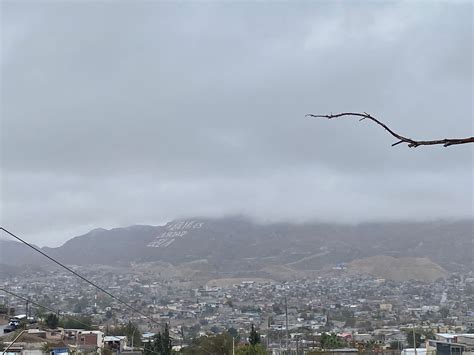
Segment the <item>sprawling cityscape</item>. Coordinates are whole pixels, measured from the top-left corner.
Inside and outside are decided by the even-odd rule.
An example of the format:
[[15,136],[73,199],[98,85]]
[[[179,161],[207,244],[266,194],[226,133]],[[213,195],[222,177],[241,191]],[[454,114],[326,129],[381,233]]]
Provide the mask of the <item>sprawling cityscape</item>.
[[[106,346],[112,334],[120,338],[120,351],[137,351],[167,324],[172,335],[173,350],[179,351],[197,338],[227,333],[233,334],[238,343],[233,346],[243,346],[247,343],[251,326],[255,325],[268,352],[282,355],[289,349],[298,354],[323,350],[326,345],[321,343],[321,334],[336,334],[340,341],[335,349],[377,351],[400,351],[405,348],[413,348],[413,337],[407,336],[413,328],[420,334],[417,345],[428,344],[427,348],[436,349],[436,344],[449,343],[455,335],[458,346],[465,338],[464,351],[471,351],[474,340],[474,275],[454,274],[433,283],[414,281],[398,282],[368,277],[326,277],[280,282],[257,279],[223,279],[212,281],[194,288],[189,288],[189,280],[159,281],[159,276],[141,273],[118,274],[105,267],[74,267],[76,271],[151,318],[144,317],[63,270],[29,272],[27,277],[1,277],[0,282],[1,288],[12,293],[2,295],[4,322],[16,314],[25,314],[36,322],[25,328],[34,333],[39,331],[37,322],[44,321],[47,311],[35,305],[45,305],[50,309],[57,310],[58,317],[67,316],[84,321],[102,334],[94,344],[82,343],[75,338],[66,345],[89,351]],[[126,332],[117,335],[116,329],[124,330],[129,323],[135,325],[140,338]],[[27,348],[33,346],[25,341],[16,343]],[[334,269],[345,268],[339,264]],[[132,337],[137,340],[132,347]],[[65,333],[71,330],[61,329]]]
[[0,355],[474,355],[474,65],[474,0],[276,0],[0,0]]

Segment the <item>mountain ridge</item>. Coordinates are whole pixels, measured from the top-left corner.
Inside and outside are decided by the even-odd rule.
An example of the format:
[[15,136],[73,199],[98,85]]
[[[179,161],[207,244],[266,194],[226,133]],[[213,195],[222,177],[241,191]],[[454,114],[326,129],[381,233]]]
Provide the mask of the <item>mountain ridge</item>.
[[[306,223],[302,224],[282,223],[263,224],[242,217],[204,218],[174,220],[162,226],[136,225],[122,228],[95,229],[83,235],[71,238],[58,248],[40,248],[50,256],[68,264],[85,265],[97,264],[126,266],[132,263],[163,262],[179,267],[195,262],[206,260],[205,270],[214,275],[252,275],[266,278],[269,270],[295,271],[295,275],[311,274],[318,270],[323,270],[338,263],[350,263],[355,260],[379,256],[398,258],[427,258],[435,265],[446,271],[472,270],[473,219],[450,221],[422,222],[375,222],[352,225],[324,223]],[[16,266],[27,265],[47,265],[50,261],[25,246],[1,241],[0,263]]]

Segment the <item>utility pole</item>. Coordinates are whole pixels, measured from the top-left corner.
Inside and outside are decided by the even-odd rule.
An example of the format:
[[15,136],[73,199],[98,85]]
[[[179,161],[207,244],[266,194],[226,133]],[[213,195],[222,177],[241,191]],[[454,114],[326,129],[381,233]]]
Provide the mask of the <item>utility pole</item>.
[[135,333],[137,329],[135,326],[132,334],[131,343],[132,352],[134,349],[134,339]]
[[288,320],[288,309],[287,302],[287,298],[285,295],[285,309],[286,327],[286,349],[288,353],[289,351],[289,337]]
[[269,315],[267,325],[267,334],[266,341],[267,349],[269,348],[270,340],[271,324],[271,318]]
[[414,354],[417,355],[416,339],[415,332],[415,325],[413,325],[413,340],[414,350]]

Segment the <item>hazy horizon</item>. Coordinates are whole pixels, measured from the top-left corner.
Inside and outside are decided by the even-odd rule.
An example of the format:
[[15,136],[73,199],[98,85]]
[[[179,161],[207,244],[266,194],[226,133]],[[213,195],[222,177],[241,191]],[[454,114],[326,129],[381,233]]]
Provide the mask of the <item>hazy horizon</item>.
[[241,214],[261,221],[326,222],[357,223],[367,221],[462,219],[474,217],[474,145],[421,147],[391,146],[394,141],[384,130],[369,122],[350,118],[330,120],[304,118],[305,113],[369,112],[398,132],[417,140],[473,136],[473,4],[469,2],[301,2],[297,3],[139,2],[1,2],[1,137],[0,224],[35,244],[54,246],[95,228],[159,223],[190,216],[216,217]]
[[[95,227],[91,229],[80,231],[73,235],[63,237],[61,241],[53,244],[44,244],[38,243],[37,246],[42,247],[48,247],[55,248],[63,245],[70,240],[78,237],[82,237],[94,232],[102,230],[107,231],[112,231],[118,229],[125,229],[135,227],[163,227],[172,222],[190,220],[214,220],[218,221],[227,219],[238,220],[245,222],[249,222],[261,226],[265,226],[281,224],[286,225],[326,225],[355,227],[365,225],[376,225],[385,224],[389,226],[393,224],[426,223],[447,223],[470,222],[474,222],[474,217],[468,218],[454,218],[414,219],[372,220],[353,222],[322,221],[316,219],[297,222],[289,220],[261,220],[243,215],[221,215],[223,216],[204,217],[194,216],[182,217],[159,223],[122,225],[114,225],[105,227],[101,226]],[[15,239],[10,237],[6,234],[1,234],[0,239],[1,240],[18,242]],[[11,229],[10,231],[14,233]]]

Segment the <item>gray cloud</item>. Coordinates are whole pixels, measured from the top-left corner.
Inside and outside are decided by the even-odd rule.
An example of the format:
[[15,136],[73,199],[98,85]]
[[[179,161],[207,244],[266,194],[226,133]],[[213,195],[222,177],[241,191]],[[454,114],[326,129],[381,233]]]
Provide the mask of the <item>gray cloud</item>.
[[413,138],[438,138],[472,135],[472,4],[468,2],[447,3],[365,2],[266,3],[76,2],[2,2],[2,104],[1,149],[2,223],[40,244],[57,244],[71,236],[94,227],[146,223],[157,224],[176,217],[195,215],[207,216],[241,213],[263,220],[325,220],[351,222],[378,219],[461,217],[473,216],[473,148],[469,146],[448,148],[391,148],[392,139],[371,123],[345,119],[330,121],[303,119],[306,112],[368,111],[386,121],[393,128]]

